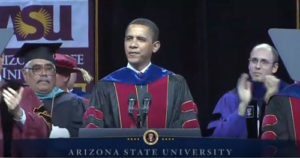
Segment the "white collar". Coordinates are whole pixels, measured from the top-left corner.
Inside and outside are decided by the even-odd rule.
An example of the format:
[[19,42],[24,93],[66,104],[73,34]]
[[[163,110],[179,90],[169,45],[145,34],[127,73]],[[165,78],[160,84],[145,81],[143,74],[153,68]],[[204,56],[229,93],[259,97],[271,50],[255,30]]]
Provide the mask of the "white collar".
[[127,64],[127,68],[128,68],[136,72],[137,73],[143,72],[141,73],[143,73],[150,67],[151,63],[151,61],[147,66],[140,71],[136,70],[130,63]]

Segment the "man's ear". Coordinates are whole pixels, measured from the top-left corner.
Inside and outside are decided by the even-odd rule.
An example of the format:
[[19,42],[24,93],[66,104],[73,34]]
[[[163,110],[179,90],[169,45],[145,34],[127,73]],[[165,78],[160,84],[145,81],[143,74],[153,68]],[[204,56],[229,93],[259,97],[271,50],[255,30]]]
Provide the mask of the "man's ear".
[[278,63],[274,63],[272,68],[272,72],[273,74],[277,72],[279,65]]
[[160,45],[160,41],[155,41],[153,44],[153,51],[152,49],[153,53],[157,53],[159,49],[161,44]]
[[69,82],[70,78],[70,74],[67,76],[65,76],[64,82],[67,84]]

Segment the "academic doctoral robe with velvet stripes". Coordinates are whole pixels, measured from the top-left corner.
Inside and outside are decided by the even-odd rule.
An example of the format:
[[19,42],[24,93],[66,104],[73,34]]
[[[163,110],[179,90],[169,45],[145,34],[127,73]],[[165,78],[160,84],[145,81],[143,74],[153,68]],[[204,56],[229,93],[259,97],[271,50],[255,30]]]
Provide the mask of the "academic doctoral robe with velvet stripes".
[[[197,107],[194,102],[185,79],[181,76],[162,68],[152,64],[145,72],[141,75],[128,68],[125,67],[118,70],[105,77],[98,82],[93,89],[90,102],[90,106],[87,110],[84,116],[85,126],[89,128],[137,128],[139,119],[138,115],[139,113],[138,109],[143,106],[144,99],[146,93],[151,94],[151,102],[148,113],[146,115],[141,127],[144,128],[199,128],[199,123],[197,117]],[[136,101],[134,105],[134,109],[131,116],[128,111],[129,96],[133,94],[136,96]]]
[[266,113],[264,117],[262,126],[263,130],[262,139],[267,139],[290,140],[295,141],[299,149],[300,149],[300,83],[294,84],[290,86],[277,95],[271,98],[270,102],[266,107]]

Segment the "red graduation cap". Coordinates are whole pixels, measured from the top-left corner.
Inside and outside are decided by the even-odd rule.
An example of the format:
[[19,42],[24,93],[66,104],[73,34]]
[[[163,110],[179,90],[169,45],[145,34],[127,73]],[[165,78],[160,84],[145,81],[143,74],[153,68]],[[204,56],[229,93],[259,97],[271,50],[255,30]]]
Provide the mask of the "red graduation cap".
[[55,63],[57,70],[61,70],[62,71],[71,73],[74,72],[79,72],[79,70],[77,68],[77,63],[76,59],[68,55],[65,55],[57,53],[56,55],[55,53]]
[[71,56],[63,54],[61,54],[57,53],[56,55],[55,53],[55,59],[56,69],[58,74],[66,75],[67,76],[71,74],[69,73],[76,72],[81,72],[82,75],[84,80],[89,83],[90,82],[91,82],[93,78],[90,75],[87,71],[82,68],[77,67],[77,63],[76,59]]

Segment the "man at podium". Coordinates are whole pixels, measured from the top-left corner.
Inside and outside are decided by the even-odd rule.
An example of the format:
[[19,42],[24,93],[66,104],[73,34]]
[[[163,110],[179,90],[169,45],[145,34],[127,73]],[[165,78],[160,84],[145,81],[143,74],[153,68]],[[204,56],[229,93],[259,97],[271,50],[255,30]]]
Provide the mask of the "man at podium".
[[128,62],[127,66],[115,71],[101,79],[95,86],[91,95],[90,106],[84,115],[85,127],[90,128],[199,128],[197,116],[197,107],[194,102],[187,84],[183,77],[170,71],[151,63],[151,59],[152,55],[157,53],[160,47],[160,43],[158,39],[159,35],[159,29],[152,21],[143,18],[139,18],[132,21],[127,27],[124,40],[125,52]]

